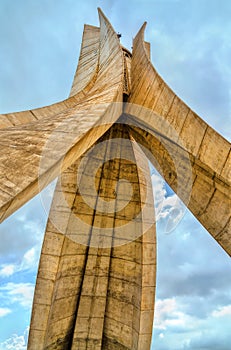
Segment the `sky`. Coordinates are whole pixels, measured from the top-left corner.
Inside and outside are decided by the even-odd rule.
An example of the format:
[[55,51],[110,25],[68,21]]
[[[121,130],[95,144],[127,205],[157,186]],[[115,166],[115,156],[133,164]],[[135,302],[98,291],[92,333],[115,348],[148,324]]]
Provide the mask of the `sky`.
[[[0,113],[18,111],[47,105],[67,98],[76,68],[84,23],[98,25],[97,6],[101,7],[117,32],[122,33],[121,43],[130,50],[133,38],[144,21],[148,22],[145,39],[151,43],[151,55],[153,64],[159,73],[175,92],[197,113],[210,125],[230,140],[231,106],[231,23],[230,19],[231,5],[230,0],[149,0],[145,1],[99,0],[78,1],[74,0],[20,0],[14,1],[0,0]],[[230,350],[231,308],[231,262],[229,257],[179,201],[151,166],[152,179],[157,213],[158,261],[155,321],[152,343],[152,350]],[[25,350],[35,281],[40,251],[47,218],[47,214],[38,195],[4,222],[0,227],[0,350]],[[169,234],[163,233],[163,225],[171,214],[174,202],[184,214],[176,229]],[[49,203],[52,192],[51,188],[43,193]]]

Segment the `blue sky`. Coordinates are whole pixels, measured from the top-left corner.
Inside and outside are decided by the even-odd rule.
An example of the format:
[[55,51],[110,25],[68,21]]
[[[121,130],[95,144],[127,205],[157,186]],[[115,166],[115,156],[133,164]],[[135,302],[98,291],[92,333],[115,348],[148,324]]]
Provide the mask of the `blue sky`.
[[[148,22],[146,33],[146,40],[151,42],[152,61],[162,77],[187,104],[213,127],[230,140],[231,106],[231,23],[230,19],[231,5],[230,0],[154,0],[125,2],[120,0],[104,1],[46,0],[0,0],[0,113],[12,112],[50,104],[68,97],[77,62],[84,23],[98,25],[97,6],[101,7],[117,31],[122,33],[122,44],[130,50],[133,38],[144,21]],[[163,226],[169,215],[174,202],[183,211],[182,206],[173,193],[169,192],[164,182],[152,169],[152,174],[156,203],[162,203],[162,209],[159,213],[158,230],[158,278],[153,349],[160,350],[230,350],[231,306],[231,264],[230,259],[192,216],[187,211],[174,231],[169,234],[163,234]],[[26,349],[26,337],[29,324],[31,305],[40,249],[46,222],[46,212],[41,203],[39,195],[0,225],[1,242],[0,249],[0,350],[12,349],[21,350]]]

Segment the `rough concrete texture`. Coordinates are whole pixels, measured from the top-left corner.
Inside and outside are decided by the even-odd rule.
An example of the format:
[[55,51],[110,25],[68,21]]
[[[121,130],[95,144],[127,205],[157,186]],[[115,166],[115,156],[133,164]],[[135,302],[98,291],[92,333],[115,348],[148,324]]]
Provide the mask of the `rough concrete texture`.
[[132,54],[120,45],[117,35],[105,16],[99,9],[100,28],[85,25],[79,61],[69,98],[54,105],[29,111],[0,115],[1,158],[0,209],[0,220],[5,219],[58,176],[57,183],[44,238],[35,290],[28,346],[29,350],[56,349],[101,349],[146,350],[150,349],[153,321],[155,290],[156,250],[154,209],[148,158],[169,184],[208,231],[227,252],[231,255],[230,210],[230,144],[211,128],[184,103],[175,94],[160,77],[150,62],[150,44],[144,41],[145,23],[134,40]]
[[[148,164],[142,152],[130,138],[126,125],[114,124],[109,130],[87,154],[63,173],[58,182],[51,209],[41,256],[33,307],[29,343],[29,349],[47,349],[93,349],[110,348],[108,344],[113,344],[113,348],[144,349],[144,344],[150,346],[154,308],[155,278],[155,235],[153,202]],[[129,180],[133,188],[131,198],[125,198],[126,188],[120,180]],[[102,204],[112,204],[111,212],[102,211]],[[94,194],[94,185],[99,197]],[[141,210],[148,212],[147,218]],[[142,235],[146,224],[146,233]],[[103,165],[96,169],[98,163]],[[97,170],[96,176],[93,170]]]

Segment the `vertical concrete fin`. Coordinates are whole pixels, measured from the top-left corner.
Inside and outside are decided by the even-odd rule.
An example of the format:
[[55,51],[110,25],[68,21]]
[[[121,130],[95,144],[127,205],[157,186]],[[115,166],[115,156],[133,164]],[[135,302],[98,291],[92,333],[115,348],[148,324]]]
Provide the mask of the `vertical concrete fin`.
[[[231,243],[229,227],[230,223],[230,143],[209,126],[195,113],[173,92],[159,75],[151,63],[145,48],[144,35],[144,25],[134,39],[131,70],[131,93],[126,106],[126,112],[136,118],[137,122],[136,132],[140,135],[147,148],[153,156],[160,160],[162,166],[159,170],[165,179],[196,217],[226,251],[231,255]],[[161,159],[160,148],[165,156]],[[133,126],[135,125],[133,118]]]
[[71,91],[70,93],[70,97],[75,95],[81,91],[86,94],[87,91],[92,87],[97,76],[99,54],[100,32],[100,28],[89,25],[84,25],[84,28],[80,53],[78,65],[76,71],[72,85]]

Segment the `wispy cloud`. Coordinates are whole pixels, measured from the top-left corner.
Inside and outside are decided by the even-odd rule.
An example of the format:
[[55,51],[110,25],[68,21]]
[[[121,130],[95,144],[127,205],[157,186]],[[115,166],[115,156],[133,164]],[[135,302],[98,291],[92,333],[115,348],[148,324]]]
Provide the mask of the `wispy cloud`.
[[56,182],[55,180],[48,187],[1,224],[0,229],[1,240],[0,251],[0,277],[8,277],[18,272],[28,269],[37,269],[37,266],[39,257],[48,214]]
[[198,320],[184,312],[183,309],[182,305],[178,302],[177,302],[176,298],[167,298],[169,299],[165,299],[161,300],[161,299],[157,300],[155,310],[155,323],[154,327],[161,330],[166,330],[170,327],[171,328],[178,328],[185,329],[189,330],[194,328],[196,323]]
[[9,314],[10,312],[11,314],[11,310],[8,308],[0,308],[0,317],[3,317]]
[[13,275],[16,270],[16,266],[12,264],[3,264],[2,266],[1,264],[0,273],[0,277],[8,277],[12,275]]
[[4,303],[9,305],[14,304],[18,304],[25,308],[31,308],[33,297],[34,289],[34,285],[31,283],[14,283],[10,282],[0,287],[0,296],[4,302]]
[[169,233],[173,231],[177,226],[185,214],[186,208],[182,202],[175,193],[174,193],[168,188],[167,192],[167,185],[164,180],[151,165],[152,177],[151,175],[154,199],[156,220],[158,222],[159,220],[159,227],[162,233]]
[[231,323],[231,305],[227,305],[227,306],[220,307],[219,309],[214,311],[212,314],[213,317],[224,317],[228,316],[230,319],[230,325]]
[[36,245],[30,249],[24,254],[22,259],[20,263],[12,264],[4,264],[0,265],[0,277],[5,278],[7,278],[13,275],[13,274],[21,272],[30,270],[31,271],[36,271],[37,269],[38,261],[40,253],[40,245]]
[[[217,310],[213,311],[203,318],[199,316],[188,314],[184,302],[178,298],[174,298],[160,299],[156,301],[154,330],[155,340],[155,345],[157,349],[165,350],[169,349],[188,350],[204,349],[209,350],[227,350],[229,349],[227,341],[228,337],[230,324],[227,320],[230,321],[231,310],[230,306],[226,306]],[[223,318],[222,322],[220,318]]]
[[23,335],[21,335],[13,334],[12,336],[1,343],[0,344],[0,350],[26,350],[27,348],[28,329],[28,326],[26,330],[25,330]]

